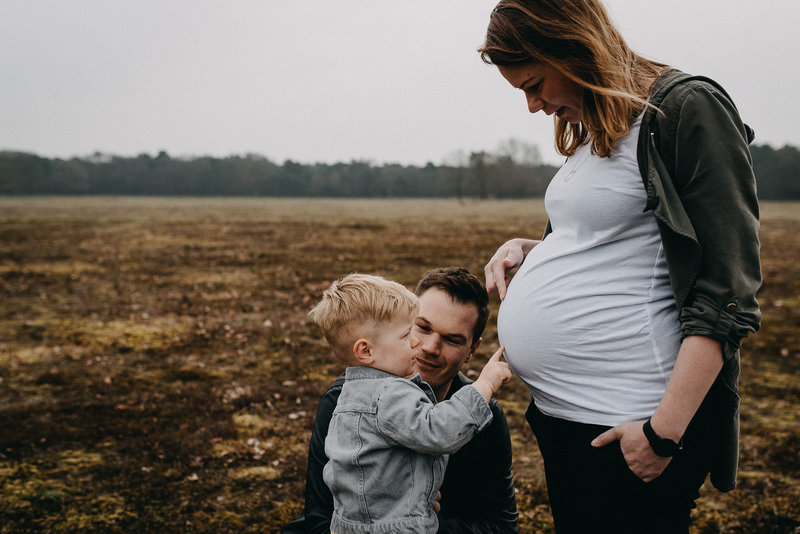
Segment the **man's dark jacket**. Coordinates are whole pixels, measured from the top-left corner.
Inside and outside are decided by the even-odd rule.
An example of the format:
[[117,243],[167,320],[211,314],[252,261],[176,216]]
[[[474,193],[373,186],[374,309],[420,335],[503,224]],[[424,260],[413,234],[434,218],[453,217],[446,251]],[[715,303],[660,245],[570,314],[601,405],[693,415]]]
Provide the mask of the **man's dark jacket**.
[[[513,484],[510,435],[506,418],[500,405],[494,398],[490,403],[493,419],[492,423],[456,453],[450,456],[441,491],[438,533],[443,534],[468,533],[516,533],[518,515]],[[329,387],[320,400],[309,446],[309,454],[303,515],[283,528],[282,534],[329,533],[333,506],[332,496],[322,477],[322,472],[327,460],[324,450],[324,444],[331,418],[344,382],[344,375],[340,375]],[[450,398],[454,393],[471,381],[460,372],[454,379],[446,398]]]

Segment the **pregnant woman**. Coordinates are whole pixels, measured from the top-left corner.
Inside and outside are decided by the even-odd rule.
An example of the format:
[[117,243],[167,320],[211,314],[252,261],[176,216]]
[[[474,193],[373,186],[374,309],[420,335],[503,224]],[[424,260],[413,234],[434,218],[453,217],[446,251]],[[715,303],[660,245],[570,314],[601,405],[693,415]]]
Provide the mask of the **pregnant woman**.
[[502,298],[497,330],[511,368],[527,385],[533,397],[526,415],[543,456],[549,497],[557,532],[688,532],[690,512],[707,475],[721,492],[734,488],[738,458],[738,401],[739,347],[742,338],[758,329],[761,315],[754,295],[761,283],[758,234],[758,205],[748,144],[754,138],[725,91],[712,80],[687,74],[633,53],[615,28],[599,0],[502,0],[492,12],[481,57],[524,94],[529,112],[554,116],[556,148],[568,159],[549,185],[544,201],[549,219],[544,239],[517,238],[504,243],[485,266],[486,286]]

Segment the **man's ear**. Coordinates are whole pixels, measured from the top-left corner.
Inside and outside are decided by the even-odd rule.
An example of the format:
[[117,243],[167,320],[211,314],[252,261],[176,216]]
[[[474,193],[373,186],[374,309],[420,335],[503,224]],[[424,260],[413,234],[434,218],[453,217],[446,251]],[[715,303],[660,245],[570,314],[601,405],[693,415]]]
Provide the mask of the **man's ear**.
[[361,338],[356,340],[353,346],[353,353],[355,358],[359,365],[370,365],[374,363],[374,358],[371,352],[371,345],[368,340]]
[[481,344],[482,340],[482,338],[478,338],[478,340],[473,343],[470,348],[470,351],[464,363],[468,362],[474,355],[478,349]]

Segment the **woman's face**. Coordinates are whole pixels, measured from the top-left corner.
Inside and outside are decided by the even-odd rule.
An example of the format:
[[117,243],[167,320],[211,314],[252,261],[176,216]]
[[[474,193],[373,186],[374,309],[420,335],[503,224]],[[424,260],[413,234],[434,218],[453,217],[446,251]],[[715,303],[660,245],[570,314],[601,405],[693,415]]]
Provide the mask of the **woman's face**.
[[509,66],[498,66],[498,70],[505,79],[514,87],[522,90],[525,95],[529,111],[535,113],[541,110],[547,115],[555,114],[572,124],[581,123],[582,111],[583,88],[548,66],[536,62]]

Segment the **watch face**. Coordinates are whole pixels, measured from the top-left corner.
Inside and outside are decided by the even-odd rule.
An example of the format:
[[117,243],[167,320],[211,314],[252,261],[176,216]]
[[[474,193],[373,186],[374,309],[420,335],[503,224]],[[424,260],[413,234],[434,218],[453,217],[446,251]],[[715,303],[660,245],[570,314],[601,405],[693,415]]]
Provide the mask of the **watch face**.
[[682,441],[677,443],[670,439],[661,437],[657,435],[650,424],[649,419],[643,426],[643,430],[654,452],[658,455],[664,457],[671,457],[673,456],[682,449]]
[[657,455],[665,457],[673,456],[677,453],[679,449],[678,444],[671,440],[670,439],[660,438],[654,444],[653,448]]

